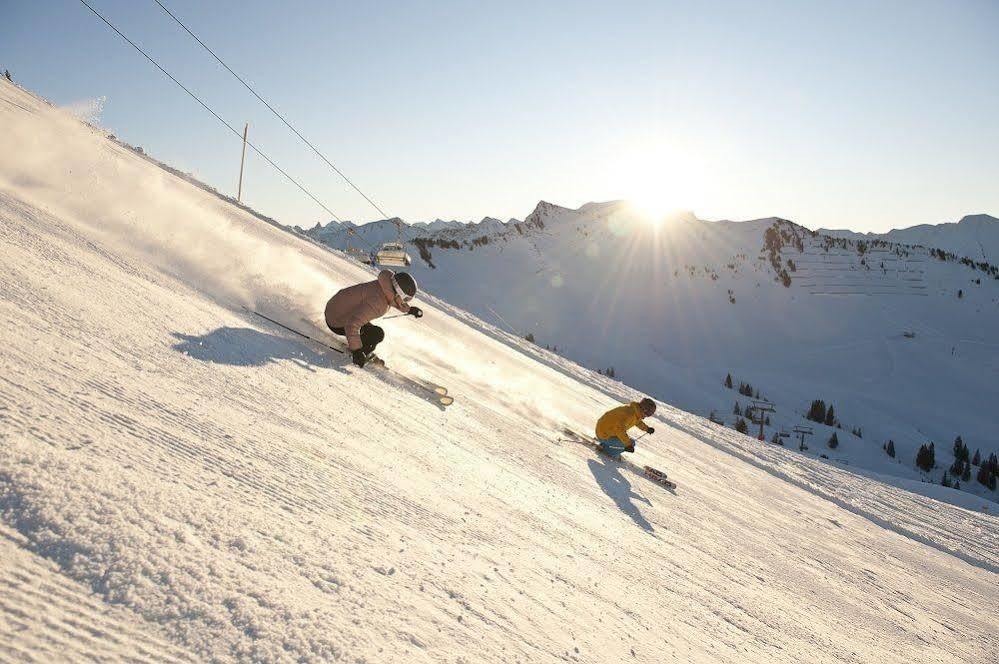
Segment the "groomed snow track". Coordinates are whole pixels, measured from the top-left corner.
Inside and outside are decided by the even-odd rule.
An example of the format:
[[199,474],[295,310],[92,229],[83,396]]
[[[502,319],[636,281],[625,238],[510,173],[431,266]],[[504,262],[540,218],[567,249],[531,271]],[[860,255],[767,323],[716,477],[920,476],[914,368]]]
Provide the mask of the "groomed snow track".
[[779,449],[767,450],[765,467],[751,457],[753,442],[664,405],[655,436],[643,439],[636,459],[666,470],[679,486],[677,496],[625,473],[581,447],[554,443],[563,426],[586,431],[601,411],[634,395],[627,388],[531,347],[428,297],[424,320],[388,320],[384,355],[397,370],[446,384],[458,400],[447,409],[246,315],[245,305],[317,331],[324,300],[339,287],[370,276],[364,269],[270,225],[159,168],[5,81],[0,85],[0,320],[0,661],[103,661],[600,662],[977,662],[994,660],[999,647],[995,516],[949,507],[844,470],[826,469]]

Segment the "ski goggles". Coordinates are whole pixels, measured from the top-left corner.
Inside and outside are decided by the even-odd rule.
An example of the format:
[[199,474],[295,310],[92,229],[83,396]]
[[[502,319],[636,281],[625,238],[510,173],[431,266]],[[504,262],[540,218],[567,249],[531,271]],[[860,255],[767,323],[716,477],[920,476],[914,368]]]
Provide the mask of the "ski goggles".
[[404,302],[408,302],[412,300],[414,296],[405,294],[401,287],[396,279],[395,275],[391,276],[391,281],[393,288],[394,292],[397,298]]

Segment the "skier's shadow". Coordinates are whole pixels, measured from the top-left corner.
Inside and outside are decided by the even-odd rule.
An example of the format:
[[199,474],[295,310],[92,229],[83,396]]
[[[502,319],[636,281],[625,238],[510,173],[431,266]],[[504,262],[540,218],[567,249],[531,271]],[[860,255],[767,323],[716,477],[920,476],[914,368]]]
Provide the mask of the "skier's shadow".
[[651,501],[632,490],[631,484],[623,475],[619,466],[603,456],[600,463],[595,459],[589,459],[587,463],[592,474],[603,492],[611,498],[620,510],[628,516],[639,526],[650,533],[654,532],[653,526],[642,514],[632,500],[639,500],[651,506]]
[[328,355],[311,350],[298,341],[248,328],[221,327],[203,335],[189,335],[177,332],[170,334],[180,341],[173,345],[173,349],[195,359],[203,361],[234,366],[257,367],[281,360],[291,361],[308,370],[315,371],[319,367],[329,367],[331,363]]
[[[234,366],[259,367],[282,360],[290,361],[307,370],[315,372],[320,368],[332,369],[348,375],[358,369],[345,360],[345,356],[332,352],[319,352],[309,349],[310,344],[297,339],[263,332],[249,328],[222,327],[203,335],[189,335],[177,332],[170,334],[180,341],[171,347],[175,350],[200,361]],[[443,411],[447,410],[435,395],[429,393],[414,380],[373,368],[373,373],[384,382],[406,390]]]

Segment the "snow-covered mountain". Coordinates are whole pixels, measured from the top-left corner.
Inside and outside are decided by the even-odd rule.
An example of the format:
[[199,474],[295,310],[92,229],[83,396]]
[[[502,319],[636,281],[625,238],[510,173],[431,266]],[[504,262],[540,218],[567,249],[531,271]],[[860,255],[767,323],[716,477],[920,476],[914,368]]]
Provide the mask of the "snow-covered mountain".
[[[324,349],[246,312],[250,306],[318,335],[324,300],[339,287],[372,277],[372,271],[252,215],[0,80],[0,622],[0,659],[7,661],[504,662],[833,662],[990,661],[999,646],[999,523],[992,503],[949,488],[926,485],[927,498],[884,481],[767,445],[662,402],[635,458],[667,471],[680,487],[671,492],[575,443],[559,441],[563,427],[587,431],[601,412],[640,393],[501,330],[442,300],[421,294],[425,318],[384,320],[389,337],[380,352],[400,374],[445,383],[458,401],[445,411],[421,389],[379,371],[358,370]],[[611,312],[610,320],[627,323],[629,312]],[[733,269],[756,273],[748,258]]]
[[979,262],[999,264],[999,219],[986,214],[967,215],[956,223],[925,224],[902,229],[895,229],[883,234],[869,233],[858,233],[846,230],[829,230],[821,229],[817,232],[827,235],[858,240],[878,240],[941,249],[947,252]]
[[[775,403],[777,410],[763,430],[767,440],[798,425],[815,425],[807,454],[912,481],[957,481],[964,490],[995,499],[996,493],[976,482],[977,467],[957,468],[953,454],[956,437],[985,457],[999,449],[999,437],[991,407],[999,398],[999,267],[926,247],[875,238],[847,239],[817,233],[778,217],[743,222],[703,221],[687,214],[653,226],[623,202],[591,203],[575,211],[543,202],[522,222],[468,224],[432,230],[422,226],[400,225],[415,261],[412,271],[424,287],[450,302],[593,369],[609,370],[625,382],[681,407],[734,425],[751,400],[721,385],[727,374]],[[345,228],[335,223],[302,232],[333,247],[371,247],[396,238],[400,227],[395,220]],[[834,405],[836,428],[805,421],[813,399]],[[936,467],[925,473],[914,465],[918,448],[934,443]],[[958,226],[978,229],[985,239],[990,221],[965,219]],[[835,450],[826,445],[835,431],[839,445]],[[897,455],[886,454],[889,440]]]

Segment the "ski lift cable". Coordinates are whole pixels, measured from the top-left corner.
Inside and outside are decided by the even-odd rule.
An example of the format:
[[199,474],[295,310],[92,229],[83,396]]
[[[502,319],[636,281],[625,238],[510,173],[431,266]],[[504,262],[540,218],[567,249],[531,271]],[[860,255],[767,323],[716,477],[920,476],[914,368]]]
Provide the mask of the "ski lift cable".
[[[140,53],[156,67],[197,102],[235,135],[242,140],[243,136],[240,132],[226,121],[188,88],[163,67],[144,50],[124,34],[106,18],[85,0],[79,0],[85,6],[106,24],[125,41]],[[250,148],[291,182],[335,219],[342,223],[341,219],[328,207],[307,189],[271,159],[251,142],[245,141]]]
[[[339,169],[312,143],[307,139],[293,126],[269,103],[262,97],[241,77],[232,69],[206,44],[196,35],[159,0],[153,0],[156,4],[208,52],[253,95],[262,103],[286,126],[301,140],[310,148],[335,172],[386,219],[391,217]],[[399,232],[401,239],[401,226]]]

